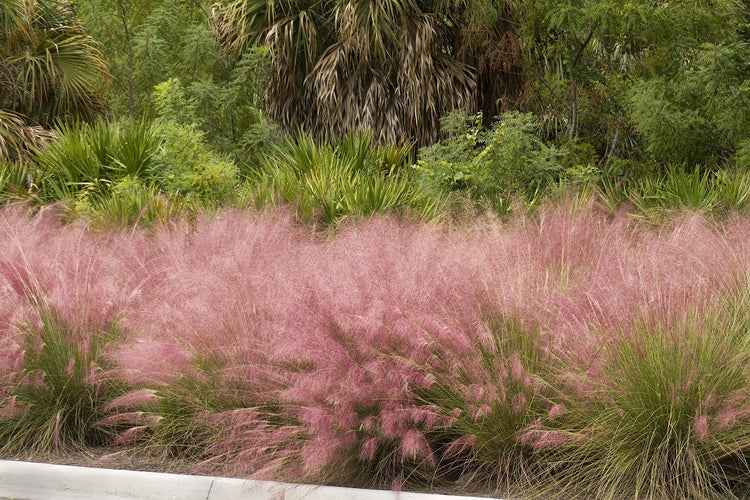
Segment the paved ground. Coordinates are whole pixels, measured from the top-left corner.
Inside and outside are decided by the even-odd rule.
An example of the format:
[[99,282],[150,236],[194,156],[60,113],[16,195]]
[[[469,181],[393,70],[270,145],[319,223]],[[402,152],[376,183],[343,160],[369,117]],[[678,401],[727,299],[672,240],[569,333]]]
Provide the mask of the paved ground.
[[14,461],[0,460],[0,499],[15,500],[248,500],[458,500],[487,500],[473,497],[412,493],[396,493],[389,491],[316,486],[204,476],[198,476],[106,469]]

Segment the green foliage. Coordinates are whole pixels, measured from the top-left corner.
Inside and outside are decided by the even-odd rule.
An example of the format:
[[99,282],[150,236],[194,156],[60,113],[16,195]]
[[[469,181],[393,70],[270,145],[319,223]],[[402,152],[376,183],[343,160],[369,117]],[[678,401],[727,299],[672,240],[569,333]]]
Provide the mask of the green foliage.
[[676,497],[687,498],[735,498],[737,484],[730,479],[732,470],[745,468],[750,437],[747,426],[732,418],[722,421],[722,415],[731,414],[733,401],[744,401],[747,386],[750,349],[748,331],[747,297],[739,296],[709,311],[701,311],[691,308],[668,317],[641,318],[630,335],[623,335],[602,353],[607,359],[604,378],[605,393],[597,395],[597,403],[581,416],[583,425],[595,430],[575,450],[577,464],[562,462],[566,486],[576,489],[587,483],[590,497],[615,498],[625,491],[631,491],[648,498]]
[[301,128],[310,134],[341,137],[348,132],[368,130],[381,142],[393,142],[407,137],[421,144],[432,144],[438,137],[440,116],[458,108],[485,109],[495,115],[503,100],[516,100],[523,80],[519,77],[520,52],[515,31],[516,4],[492,0],[479,2],[415,1],[338,2],[329,0],[316,2],[289,0],[273,3],[251,0],[233,0],[217,6],[211,19],[217,38],[230,57],[238,58],[254,45],[266,45],[271,53],[271,69],[266,98],[269,115],[289,133]]
[[194,126],[182,125],[167,121],[160,128],[160,134],[163,139],[162,143],[154,157],[151,169],[152,176],[158,179],[167,194],[188,199],[193,199],[210,204],[221,203],[230,199],[233,195],[239,181],[239,172],[232,160],[211,150],[206,142],[204,133]]
[[142,120],[138,122],[102,122],[92,125],[76,123],[60,126],[57,131],[58,139],[36,153],[35,159],[39,169],[37,184],[43,201],[74,200],[71,214],[124,225],[136,221],[147,223],[164,220],[181,212],[186,202],[211,205],[224,202],[233,196],[238,180],[238,170],[232,161],[212,151],[206,143],[204,134],[194,126],[185,126],[170,122],[162,123]]
[[115,181],[108,192],[86,192],[76,198],[70,211],[70,215],[74,217],[84,217],[91,222],[91,227],[98,230],[104,230],[113,228],[124,228],[137,225],[146,226],[155,223],[165,224],[178,218],[191,208],[186,202],[179,197],[168,197],[163,194],[155,182],[145,185],[138,177],[127,176]]
[[649,177],[645,177],[639,180],[632,191],[630,196],[636,208],[648,216],[653,216],[664,210],[677,210],[686,209],[710,211],[716,208],[717,202],[716,194],[712,187],[709,175],[704,173],[697,169],[691,172],[680,169],[670,169],[663,177],[656,179]]
[[703,169],[688,170],[684,168],[670,167],[661,175],[643,175],[633,180],[615,180],[609,177],[603,178],[600,184],[599,195],[607,207],[614,211],[619,210],[626,203],[632,204],[635,216],[657,224],[663,222],[673,216],[686,210],[703,212],[709,216],[715,216],[734,211],[745,211],[750,203],[750,172],[737,169],[723,169],[715,172]]
[[41,327],[27,326],[24,362],[3,403],[6,407],[10,402],[15,411],[0,418],[0,449],[8,454],[28,450],[49,452],[89,446],[101,446],[113,435],[108,431],[96,423],[106,415],[105,405],[124,391],[123,384],[100,376],[108,367],[105,357],[107,345],[117,336],[118,330],[116,323],[100,331],[92,325],[88,325],[89,331],[83,331],[68,324],[58,311],[40,305]]
[[734,162],[737,168],[747,171],[750,171],[750,139],[745,139],[738,144],[737,152],[734,158]]
[[[571,141],[579,137],[595,146],[597,154],[606,163],[612,155],[638,159],[642,151],[629,109],[633,107],[631,86],[634,80],[642,80],[638,98],[642,99],[647,87],[654,95],[648,94],[649,103],[662,98],[660,86],[667,85],[695,62],[697,49],[704,44],[734,44],[737,39],[736,27],[745,17],[745,7],[733,0],[704,3],[692,1],[657,5],[648,1],[592,0],[570,0],[562,1],[535,0],[526,4],[521,20],[524,44],[528,53],[529,86],[528,103],[532,109],[554,126],[549,133]],[[671,127],[656,105],[635,111],[634,118],[640,129],[640,121],[650,120],[654,127]],[[710,117],[720,114],[731,115],[729,121],[737,123],[742,120],[743,112],[731,107],[710,108],[713,104],[695,101],[696,109],[706,104],[705,110],[695,109],[695,116],[706,110]],[[734,70],[724,65],[718,72],[732,80]],[[699,118],[686,115],[687,123],[674,121],[677,127],[686,127]],[[659,139],[655,138],[650,149],[660,153]],[[694,144],[699,153],[714,146]],[[680,150],[669,145],[666,154]],[[680,157],[670,159],[681,163]],[[703,97],[711,100],[710,92]],[[682,151],[685,156],[695,153]]]
[[728,45],[704,45],[692,52],[685,68],[675,76],[641,80],[631,89],[629,100],[632,119],[643,139],[648,157],[659,163],[683,163],[689,165],[714,166],[728,160],[737,150],[741,142],[748,138],[747,125],[750,121],[750,50],[746,44]]
[[0,204],[11,201],[23,199],[33,193],[33,185],[30,185],[30,167],[26,164],[22,164],[6,162],[0,160]]
[[258,207],[271,203],[289,203],[303,220],[316,221],[324,225],[332,224],[349,215],[365,216],[391,211],[402,212],[409,211],[414,212],[425,218],[437,217],[442,202],[441,197],[433,197],[427,192],[410,182],[403,168],[409,156],[410,148],[404,143],[391,146],[377,146],[370,135],[364,133],[347,135],[338,143],[318,142],[302,132],[296,142],[290,141],[273,156],[265,161],[255,180],[256,186],[251,188],[250,199]]
[[[114,115],[151,116],[156,112],[182,125],[194,124],[205,133],[206,141],[219,152],[229,154],[239,163],[257,164],[260,156],[269,150],[268,145],[273,142],[275,127],[269,123],[262,110],[262,95],[266,87],[269,59],[266,48],[253,48],[231,61],[224,59],[217,50],[207,18],[210,2],[185,2],[174,0],[156,3],[139,0],[86,0],[81,3],[82,16],[91,28],[105,43],[105,53],[115,79],[110,99]],[[159,87],[157,100],[152,99],[154,86]]]
[[183,125],[195,124],[205,135],[206,141],[219,152],[230,154],[238,164],[252,168],[258,165],[262,157],[270,153],[273,147],[278,141],[278,128],[269,122],[262,110],[259,97],[266,79],[267,51],[263,48],[256,48],[245,54],[222,80],[207,74],[185,86],[178,79],[172,78],[155,86],[154,99],[157,113],[164,119]]
[[148,176],[151,163],[160,143],[154,124],[144,121],[135,123],[121,122],[101,122],[91,125],[74,122],[70,124],[60,124],[56,132],[57,139],[44,148],[36,151],[35,160],[40,171],[38,182],[42,198],[47,201],[54,201],[73,198],[82,193],[108,193],[112,183],[126,176]]
[[99,50],[99,45],[86,33],[77,20],[70,2],[66,0],[52,2],[12,0],[6,0],[0,7],[0,158],[25,161],[29,148],[42,144],[49,136],[49,129],[58,119],[93,119],[103,110],[104,104],[100,93],[107,78],[106,65]]
[[203,10],[210,7],[209,3],[174,0],[151,2],[140,0],[83,0],[76,3],[78,12],[86,26],[104,45],[104,54],[109,66],[109,72],[114,76],[109,102],[115,116],[141,116],[153,111],[152,87],[165,79],[165,75],[190,81],[218,70],[222,66]]
[[532,114],[507,113],[500,116],[490,129],[484,129],[481,123],[481,116],[475,118],[473,126],[466,128],[455,114],[444,122],[448,131],[454,131],[454,136],[420,152],[420,157],[416,167],[419,181],[438,190],[468,190],[476,199],[489,201],[500,214],[510,210],[510,200],[515,195],[519,195],[527,201],[532,201],[549,186],[562,178],[565,171],[562,161],[566,154],[565,150],[546,144],[539,136],[540,124]]

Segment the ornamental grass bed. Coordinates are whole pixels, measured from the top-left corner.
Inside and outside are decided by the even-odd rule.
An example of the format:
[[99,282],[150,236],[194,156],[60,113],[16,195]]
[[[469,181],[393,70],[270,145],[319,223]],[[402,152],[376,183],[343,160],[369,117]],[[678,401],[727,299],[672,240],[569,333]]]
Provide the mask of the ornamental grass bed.
[[502,222],[492,218],[470,223],[418,223],[386,217],[354,221],[322,234],[296,224],[285,211],[257,213],[227,211],[189,223],[116,232],[93,232],[84,224],[66,225],[49,210],[35,215],[19,207],[0,208],[0,450],[4,456],[62,454],[91,449],[128,450],[189,464],[191,472],[327,484],[466,491],[529,497],[725,498],[750,496],[750,219],[738,216],[712,222],[688,212],[658,227],[647,227],[625,214],[612,215],[593,206],[558,203]]

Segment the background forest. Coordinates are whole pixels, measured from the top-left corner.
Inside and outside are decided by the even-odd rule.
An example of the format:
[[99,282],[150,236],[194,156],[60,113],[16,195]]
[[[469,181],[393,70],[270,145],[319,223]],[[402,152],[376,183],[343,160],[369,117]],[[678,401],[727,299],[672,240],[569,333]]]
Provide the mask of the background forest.
[[3,200],[31,197],[44,202],[66,199],[69,215],[115,222],[149,221],[202,207],[291,204],[303,219],[329,224],[347,215],[401,209],[435,218],[445,206],[472,200],[481,210],[490,207],[501,214],[571,188],[595,191],[614,210],[628,200],[641,212],[659,219],[665,210],[686,206],[711,212],[744,207],[750,155],[749,36],[747,4],[731,1],[657,3],[645,1],[412,2],[240,1],[212,5],[199,1],[128,1],[26,2],[5,0],[1,11],[0,192]]

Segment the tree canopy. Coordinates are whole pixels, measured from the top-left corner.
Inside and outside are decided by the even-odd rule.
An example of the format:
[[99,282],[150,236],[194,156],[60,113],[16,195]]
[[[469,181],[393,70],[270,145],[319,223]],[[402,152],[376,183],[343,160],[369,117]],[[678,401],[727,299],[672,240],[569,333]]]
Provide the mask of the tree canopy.
[[66,118],[89,119],[101,112],[105,104],[100,92],[108,76],[105,62],[96,43],[75,20],[70,2],[63,0],[52,2],[36,0],[3,0],[0,4],[0,157],[23,158],[28,147],[37,144],[50,134],[48,130],[56,120]]
[[406,137],[424,144],[438,140],[440,117],[453,109],[482,110],[491,116],[517,99],[521,90],[520,51],[515,32],[514,7],[503,2],[445,2],[429,0],[346,1],[316,0],[236,0],[217,7],[212,18],[216,37],[228,52],[237,58],[252,44],[266,44],[271,53],[271,80],[266,96],[269,115],[285,129],[292,130],[300,127],[314,134],[342,135],[346,131],[368,129],[381,141],[391,141]]

